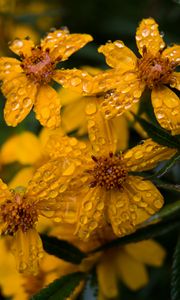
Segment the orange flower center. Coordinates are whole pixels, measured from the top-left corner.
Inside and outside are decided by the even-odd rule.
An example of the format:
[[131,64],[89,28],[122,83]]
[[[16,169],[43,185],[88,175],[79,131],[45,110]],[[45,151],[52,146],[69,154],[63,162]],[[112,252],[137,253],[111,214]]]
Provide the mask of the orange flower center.
[[101,157],[97,158],[93,155],[92,158],[96,164],[94,168],[91,170],[89,170],[89,173],[93,176],[93,180],[90,184],[91,187],[99,186],[101,187],[105,187],[106,190],[119,189],[121,189],[123,184],[125,181],[127,177],[128,173],[123,162],[122,157],[123,156],[117,155],[113,155],[113,153],[109,153],[109,157]]
[[12,235],[19,229],[20,229],[24,232],[25,232],[34,227],[34,225],[37,221],[38,220],[38,216],[36,206],[32,203],[27,202],[27,200],[21,195],[17,193],[15,193],[14,200],[8,200],[0,206],[1,214],[1,222],[5,224],[6,224],[3,234]]
[[46,84],[50,82],[54,73],[55,65],[56,67],[56,62],[52,60],[49,54],[49,49],[46,49],[44,52],[40,46],[39,47],[33,48],[32,49],[32,55],[28,57],[24,57],[21,66],[23,69],[27,77],[34,81],[36,83],[42,84]]
[[160,83],[165,84],[166,84],[170,83],[172,75],[173,70],[175,67],[174,63],[170,62],[168,58],[164,58],[162,57],[160,52],[155,56],[153,55],[144,48],[143,54],[142,58],[138,60],[138,67],[139,75],[142,81],[144,81],[147,86],[151,89],[158,86]]

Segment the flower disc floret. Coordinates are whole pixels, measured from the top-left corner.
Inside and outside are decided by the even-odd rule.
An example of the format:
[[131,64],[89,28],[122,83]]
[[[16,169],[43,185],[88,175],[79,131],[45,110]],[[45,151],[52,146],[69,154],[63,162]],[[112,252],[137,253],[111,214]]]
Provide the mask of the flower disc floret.
[[92,187],[98,186],[103,187],[107,190],[118,189],[122,189],[122,185],[125,181],[127,177],[128,173],[123,163],[122,157],[119,155],[115,155],[113,155],[112,151],[110,154],[109,152],[109,157],[100,157],[98,158],[94,156],[92,156],[92,158],[96,164],[94,168],[88,172],[93,175],[93,180],[90,185]]
[[27,202],[25,198],[24,198],[19,194],[15,194],[14,199],[14,201],[10,200],[8,200],[4,203],[1,206],[1,215],[2,223],[3,221],[6,225],[5,229],[3,233],[8,235],[12,235],[15,234],[21,228],[22,232],[26,232],[30,229],[34,228],[35,223],[38,221],[38,216],[36,206],[32,203]]

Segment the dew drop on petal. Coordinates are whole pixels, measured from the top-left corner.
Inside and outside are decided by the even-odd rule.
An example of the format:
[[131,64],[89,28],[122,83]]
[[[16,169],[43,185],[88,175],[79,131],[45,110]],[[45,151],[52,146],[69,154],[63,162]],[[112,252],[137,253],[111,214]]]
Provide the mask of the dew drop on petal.
[[95,103],[88,103],[86,106],[85,111],[87,115],[91,115],[95,113],[96,113],[97,108]]

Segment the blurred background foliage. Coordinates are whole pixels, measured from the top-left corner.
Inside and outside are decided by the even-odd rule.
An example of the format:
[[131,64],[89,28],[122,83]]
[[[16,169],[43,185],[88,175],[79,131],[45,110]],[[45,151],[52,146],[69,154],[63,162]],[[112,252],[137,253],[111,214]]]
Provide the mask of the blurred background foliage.
[[[52,28],[58,28],[67,26],[72,33],[89,33],[94,37],[94,41],[75,54],[66,62],[60,65],[66,68],[78,67],[88,65],[104,68],[108,68],[102,55],[97,52],[97,47],[109,40],[113,41],[117,39],[123,40],[126,44],[137,53],[135,41],[135,34],[136,28],[141,19],[147,17],[153,17],[158,22],[165,40],[169,44],[179,42],[180,0],[78,0],[54,0],[48,1],[44,0],[0,0],[0,56],[14,56],[8,49],[8,42],[17,37],[24,37],[29,36],[37,42],[41,38]],[[175,246],[177,233],[175,232],[158,240],[167,248],[167,257],[165,265],[158,270],[149,268],[150,274],[150,280],[149,285],[136,293],[128,290],[125,286],[120,286],[122,300],[155,300],[157,299],[170,300],[170,275],[172,260],[172,255]],[[0,110],[0,146],[10,136],[25,130],[29,130],[38,133],[41,127],[34,117],[33,111],[20,125],[15,128],[9,127],[5,124],[3,117],[3,108],[5,101],[1,93]],[[13,173],[15,173],[19,167],[16,163],[2,170],[1,176],[10,179]],[[178,170],[175,166],[165,178],[168,182],[177,183]],[[177,194],[162,189],[166,202],[172,202],[178,198]],[[84,299],[89,300],[94,298],[88,287],[84,294]],[[133,131],[131,145],[140,139]]]

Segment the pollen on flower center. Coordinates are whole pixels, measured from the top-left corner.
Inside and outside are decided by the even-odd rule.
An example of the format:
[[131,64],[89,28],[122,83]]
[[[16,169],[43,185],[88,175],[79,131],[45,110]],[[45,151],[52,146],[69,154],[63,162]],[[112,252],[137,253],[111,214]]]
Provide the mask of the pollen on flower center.
[[160,83],[165,84],[171,83],[170,82],[172,73],[175,66],[172,62],[170,62],[168,58],[164,58],[162,57],[160,52],[155,56],[148,52],[147,53],[146,47],[143,52],[143,56],[142,58],[138,60],[138,69],[140,78],[141,78],[149,88],[157,87]]
[[19,229],[20,229],[24,232],[34,227],[34,225],[37,221],[38,220],[38,216],[36,207],[34,203],[30,203],[24,198],[20,194],[16,193],[12,202],[12,200],[8,200],[0,206],[1,214],[1,220],[5,225],[5,229],[3,233],[3,234],[12,235]]
[[93,156],[92,157],[95,163],[95,167],[91,170],[89,170],[89,172],[93,177],[93,179],[90,185],[92,187],[99,186],[103,187],[107,190],[116,189],[121,189],[123,184],[127,177],[128,173],[126,169],[121,156],[119,155],[113,155],[113,153],[109,153],[109,157],[101,157],[97,158]]
[[32,49],[32,55],[27,57],[24,57],[21,66],[23,69],[27,77],[34,81],[36,83],[42,84],[46,84],[50,82],[54,73],[55,65],[56,67],[56,62],[52,60],[49,54],[49,49],[46,49],[44,52],[40,46],[39,47],[33,48]]

